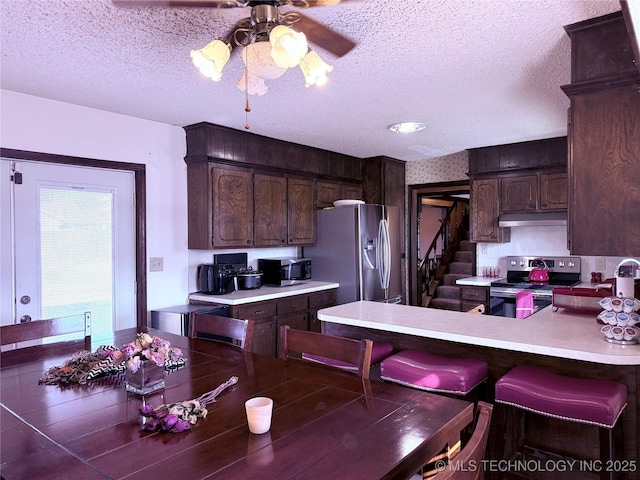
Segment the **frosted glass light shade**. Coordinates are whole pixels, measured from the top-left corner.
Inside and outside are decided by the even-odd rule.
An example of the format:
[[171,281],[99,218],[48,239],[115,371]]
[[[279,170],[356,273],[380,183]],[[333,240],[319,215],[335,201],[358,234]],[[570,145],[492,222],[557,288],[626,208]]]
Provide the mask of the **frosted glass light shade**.
[[192,50],[190,55],[195,66],[198,67],[202,74],[215,81],[220,81],[222,74],[222,69],[226,64],[230,57],[231,47],[221,40],[214,40],[200,50]]
[[238,88],[242,91],[247,90],[248,95],[263,95],[267,92],[268,88],[262,78],[260,78],[245,70],[241,78],[237,83]]
[[300,67],[305,78],[305,86],[316,85],[320,86],[326,83],[327,79],[326,74],[334,68],[327,64],[321,59],[317,53],[310,50],[300,62]]
[[280,67],[291,68],[297,66],[308,50],[306,36],[302,33],[297,32],[286,26],[282,25],[278,25],[270,32],[269,39],[271,47],[271,56],[276,64]]
[[271,46],[269,42],[263,41],[250,44],[243,48],[242,55],[243,61],[247,69],[254,75],[264,80],[270,80],[279,78],[286,72],[287,68],[277,66],[271,56]]

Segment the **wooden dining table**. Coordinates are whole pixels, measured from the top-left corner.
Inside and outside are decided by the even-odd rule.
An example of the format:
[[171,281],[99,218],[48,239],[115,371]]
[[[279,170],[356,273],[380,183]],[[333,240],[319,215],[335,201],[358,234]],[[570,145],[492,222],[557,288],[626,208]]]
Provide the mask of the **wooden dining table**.
[[[85,385],[43,385],[38,382],[49,367],[62,364],[74,351],[71,345],[59,348],[35,347],[26,355],[2,354],[0,373],[0,473],[4,479],[62,479],[139,478],[195,480],[202,479],[406,479],[419,470],[424,460],[460,438],[460,432],[473,421],[473,403],[377,381],[364,380],[352,373],[295,359],[285,360],[253,354],[224,343],[178,336],[151,329],[143,329],[167,340],[184,351],[185,366],[167,374],[165,389],[143,398],[126,391],[122,374],[94,380]],[[139,409],[144,402],[153,406],[193,399],[229,380],[233,376],[239,377],[237,384],[225,390],[209,405],[207,419],[201,419],[188,431],[179,434],[143,430]],[[274,402],[271,430],[256,436],[248,431],[244,402],[254,396],[269,396]],[[135,339],[136,328],[92,337],[92,349],[104,344],[119,346]]]

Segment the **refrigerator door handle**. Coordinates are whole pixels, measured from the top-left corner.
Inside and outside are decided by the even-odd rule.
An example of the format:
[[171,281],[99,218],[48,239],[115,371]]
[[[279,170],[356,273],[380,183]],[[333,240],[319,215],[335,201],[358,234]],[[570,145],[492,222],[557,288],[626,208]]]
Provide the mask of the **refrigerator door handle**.
[[382,288],[386,290],[389,288],[391,268],[391,253],[390,238],[388,226],[386,219],[380,220],[378,236],[378,258],[379,274]]

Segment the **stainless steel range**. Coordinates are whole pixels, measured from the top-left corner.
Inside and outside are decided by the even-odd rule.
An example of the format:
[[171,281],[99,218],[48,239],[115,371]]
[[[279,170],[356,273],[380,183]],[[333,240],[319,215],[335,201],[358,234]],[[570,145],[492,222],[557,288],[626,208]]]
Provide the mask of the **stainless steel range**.
[[[580,282],[581,264],[581,257],[545,257],[523,256],[507,256],[507,278],[492,282],[490,286],[491,306],[491,314],[500,316],[515,317],[515,301],[517,292],[524,290],[530,291],[533,297],[535,311],[550,305],[552,301],[552,291],[555,286],[571,286]],[[546,266],[546,275],[549,279],[545,281],[533,281],[529,279],[531,272],[539,270],[541,264]]]

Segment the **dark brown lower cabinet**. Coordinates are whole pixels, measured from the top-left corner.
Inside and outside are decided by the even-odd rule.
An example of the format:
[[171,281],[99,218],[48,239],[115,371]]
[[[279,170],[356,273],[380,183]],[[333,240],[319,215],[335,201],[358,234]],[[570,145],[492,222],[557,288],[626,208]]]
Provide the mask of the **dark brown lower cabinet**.
[[466,312],[476,307],[481,304],[485,307],[485,313],[489,314],[490,305],[489,288],[485,287],[462,286],[460,290],[461,310]]
[[309,294],[295,295],[278,299],[230,306],[230,316],[234,318],[247,319],[254,323],[253,341],[248,347],[250,352],[274,357],[278,355],[278,346],[279,330],[282,325],[288,325],[293,329],[320,331],[317,313],[319,309],[336,305],[336,289],[332,289]]

